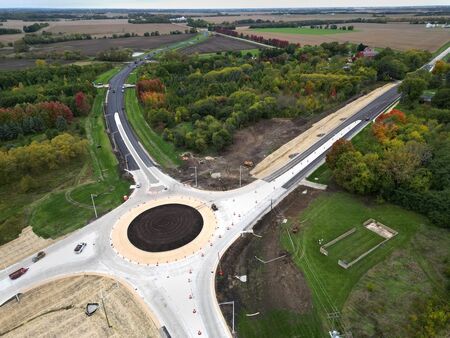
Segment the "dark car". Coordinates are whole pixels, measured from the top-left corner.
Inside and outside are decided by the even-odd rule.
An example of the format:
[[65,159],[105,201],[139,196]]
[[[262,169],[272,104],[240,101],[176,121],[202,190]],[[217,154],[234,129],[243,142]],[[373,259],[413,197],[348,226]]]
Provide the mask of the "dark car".
[[40,251],[39,253],[38,251],[38,254],[32,258],[32,262],[35,263],[46,256],[46,253],[44,251]]
[[369,121],[370,119],[370,118],[367,114],[365,117],[365,121]]
[[28,270],[28,268],[20,268],[9,275],[10,279],[13,280],[17,279],[27,272]]
[[86,247],[87,243],[83,242],[78,244],[77,245],[74,250],[74,251],[76,254],[80,254],[84,249]]
[[218,208],[214,203],[213,205],[212,203],[211,208],[213,211],[217,211],[218,209]]

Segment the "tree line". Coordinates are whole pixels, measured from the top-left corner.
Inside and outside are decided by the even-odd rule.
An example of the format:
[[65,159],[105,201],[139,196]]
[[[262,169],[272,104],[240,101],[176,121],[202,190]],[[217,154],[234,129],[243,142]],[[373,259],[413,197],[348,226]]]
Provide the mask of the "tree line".
[[[166,53],[157,64],[149,64],[140,68],[139,79],[136,90],[149,124],[167,140],[182,148],[188,148],[198,152],[212,151],[216,152],[222,150],[232,142],[232,136],[235,131],[265,118],[280,117],[294,118],[300,116],[307,117],[332,108],[362,92],[377,81],[403,77],[407,69],[415,70],[417,59],[421,61],[430,54],[418,51],[406,52],[383,51],[375,59],[355,58],[349,67],[345,67],[349,61],[349,54],[356,55],[358,46],[350,44],[325,43],[320,46],[300,46],[292,45],[284,49],[262,49],[257,59],[251,55],[232,54],[218,55],[207,58],[182,56],[172,52]],[[395,67],[402,67],[401,72]]]
[[7,150],[0,149],[0,185],[9,183],[14,180],[39,174],[41,171],[53,170],[61,167],[85,154],[87,150],[87,140],[83,140],[68,133],[63,133],[51,139],[40,142],[33,141],[32,143],[26,146],[18,147]]
[[448,122],[449,110],[441,111],[442,116],[447,116],[447,122],[433,119],[426,115],[427,107],[422,107],[424,114],[413,112],[406,114],[402,111],[395,109],[388,113],[380,116],[372,126],[364,135],[365,141],[354,142],[343,140],[337,141],[332,147],[326,158],[326,163],[333,173],[334,180],[345,189],[353,193],[374,195],[381,199],[396,203],[406,208],[425,214],[435,224],[444,227],[449,227],[450,211],[450,131]]

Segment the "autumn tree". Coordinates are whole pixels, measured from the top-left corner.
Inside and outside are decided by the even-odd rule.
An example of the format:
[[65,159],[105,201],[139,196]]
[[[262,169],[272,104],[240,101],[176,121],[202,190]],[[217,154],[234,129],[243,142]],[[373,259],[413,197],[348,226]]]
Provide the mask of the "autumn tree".
[[353,144],[349,141],[344,139],[338,139],[332,146],[329,152],[327,153],[326,158],[326,162],[328,166],[331,170],[334,170],[341,155],[347,152],[355,151],[354,150]]
[[88,99],[86,95],[82,92],[77,92],[75,95],[74,100],[75,98],[75,104],[77,112],[81,115],[87,116],[90,111],[91,107]]

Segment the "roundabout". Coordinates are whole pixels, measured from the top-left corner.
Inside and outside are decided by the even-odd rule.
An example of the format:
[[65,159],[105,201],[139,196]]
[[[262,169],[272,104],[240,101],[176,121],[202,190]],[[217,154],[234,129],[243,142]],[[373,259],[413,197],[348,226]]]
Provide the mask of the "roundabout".
[[125,259],[138,264],[157,265],[181,260],[201,250],[211,242],[217,222],[214,213],[208,204],[200,200],[178,196],[148,201],[130,210],[119,219],[112,229],[111,238],[111,245],[118,255]]

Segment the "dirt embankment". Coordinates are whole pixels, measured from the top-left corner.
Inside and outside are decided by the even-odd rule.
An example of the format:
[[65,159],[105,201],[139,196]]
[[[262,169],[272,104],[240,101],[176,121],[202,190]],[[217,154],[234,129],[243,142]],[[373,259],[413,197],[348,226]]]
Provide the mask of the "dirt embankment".
[[[323,192],[300,186],[259,222],[254,226],[254,233],[258,236],[247,234],[237,240],[222,257],[216,278],[216,294],[219,302],[235,300],[236,313],[243,312],[244,314],[261,313],[257,317],[273,310],[287,310],[299,314],[308,313],[312,308],[312,296],[302,272],[296,267],[288,252],[280,246],[280,225],[285,217],[295,216],[307,207],[311,201]],[[231,309],[222,308],[224,315],[231,327]],[[286,257],[264,264],[255,257],[264,261],[268,261],[286,254]],[[242,282],[235,276],[242,276],[247,275],[247,282]],[[307,190],[307,194],[302,194],[303,190]],[[221,270],[224,276],[219,275]]]
[[[122,285],[109,278],[89,275],[72,277],[54,281],[31,290],[22,295],[19,303],[13,300],[0,307],[0,336],[9,337],[73,337],[77,336],[88,337],[160,337],[157,327],[141,304],[139,299],[134,296],[131,291]],[[100,306],[94,314],[89,317],[84,313],[86,304],[90,302],[99,303]],[[104,296],[104,309],[101,300]],[[107,318],[105,315],[106,308]]]

